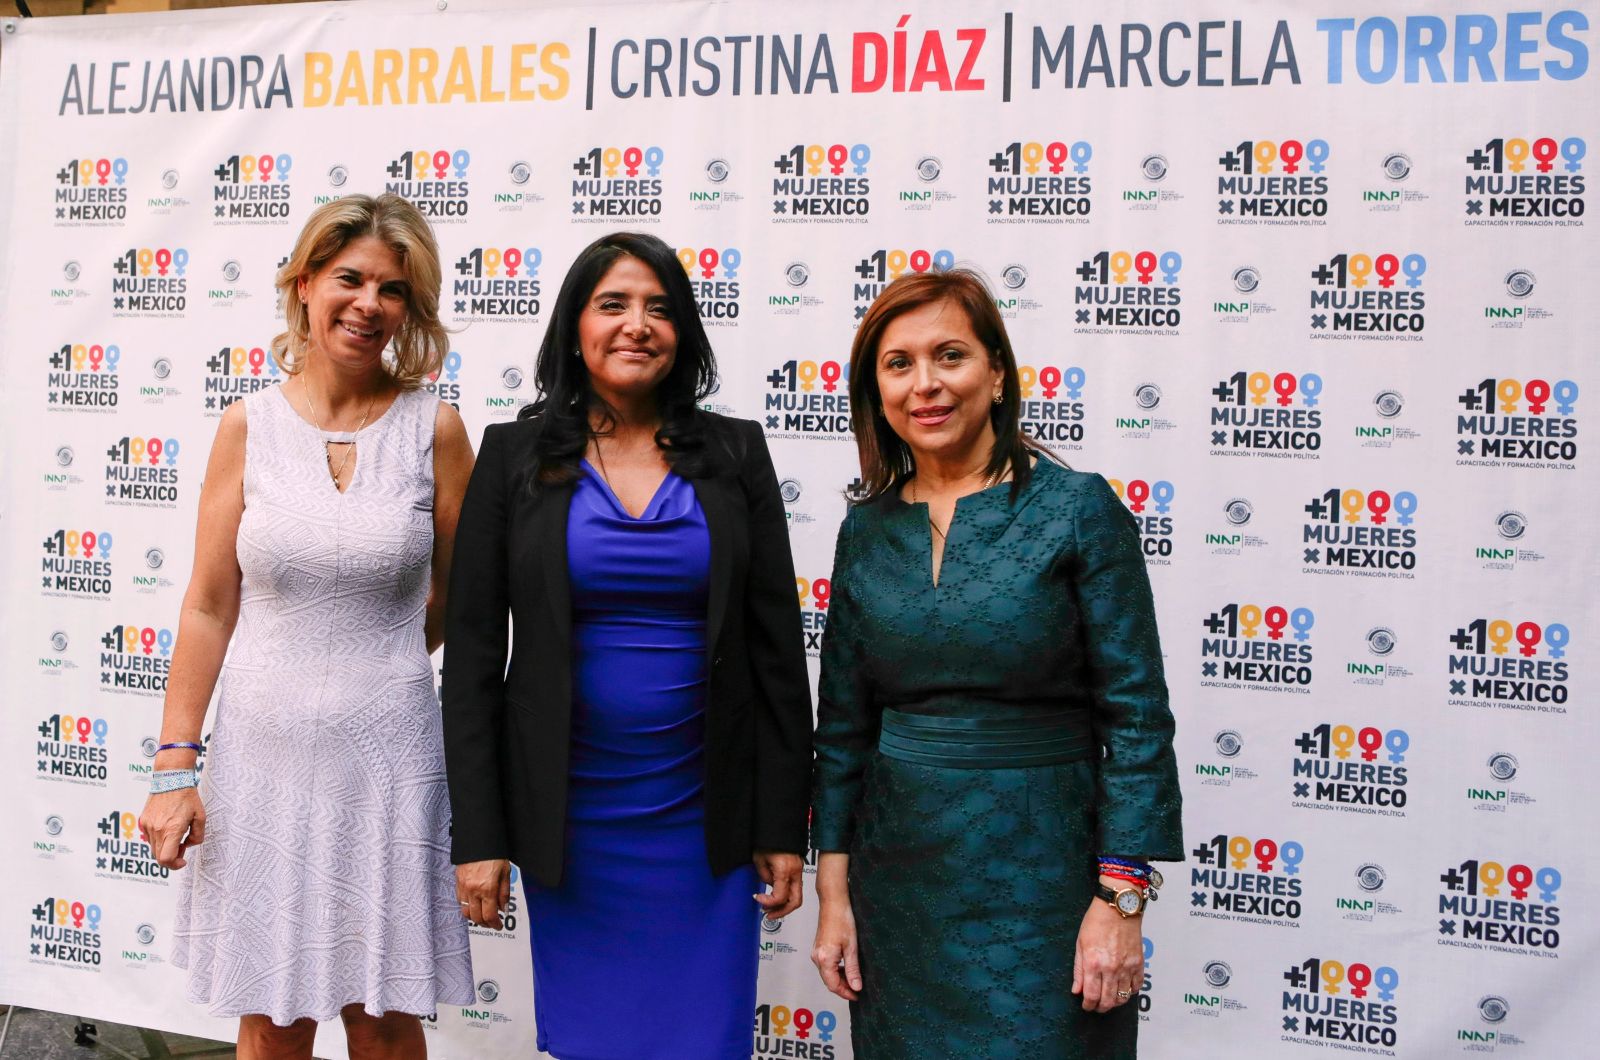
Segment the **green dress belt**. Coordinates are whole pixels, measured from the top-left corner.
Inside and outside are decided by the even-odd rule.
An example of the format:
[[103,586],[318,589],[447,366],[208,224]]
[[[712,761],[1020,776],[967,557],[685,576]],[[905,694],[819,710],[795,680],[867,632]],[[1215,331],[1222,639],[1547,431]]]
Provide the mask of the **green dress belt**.
[[883,711],[878,749],[883,755],[902,761],[945,768],[970,769],[1020,768],[1053,765],[1099,757],[1088,712],[1070,711],[1018,718],[957,717],[918,715],[887,709]]

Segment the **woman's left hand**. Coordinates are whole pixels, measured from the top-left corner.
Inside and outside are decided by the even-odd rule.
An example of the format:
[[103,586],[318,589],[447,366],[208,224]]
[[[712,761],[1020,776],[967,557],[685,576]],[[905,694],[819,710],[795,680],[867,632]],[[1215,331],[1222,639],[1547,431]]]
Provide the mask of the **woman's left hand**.
[[754,895],[755,901],[761,906],[767,918],[777,920],[801,907],[803,895],[802,879],[803,865],[801,857],[797,854],[771,851],[755,851],[753,861],[760,880],[772,886],[772,893]]
[[1129,1001],[1141,988],[1143,981],[1142,915],[1125,919],[1105,901],[1095,897],[1084,916],[1077,939],[1074,966],[1072,993],[1082,995],[1084,1010],[1105,1013]]

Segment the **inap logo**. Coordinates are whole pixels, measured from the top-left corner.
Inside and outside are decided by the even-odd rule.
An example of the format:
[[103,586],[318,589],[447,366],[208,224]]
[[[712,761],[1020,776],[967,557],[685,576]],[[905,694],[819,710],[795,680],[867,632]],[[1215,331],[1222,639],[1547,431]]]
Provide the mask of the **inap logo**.
[[1217,732],[1212,740],[1213,752],[1210,761],[1196,761],[1193,772],[1201,786],[1230,788],[1237,781],[1253,781],[1259,777],[1259,772],[1244,763],[1248,760],[1242,756],[1246,745],[1245,737],[1238,729],[1225,729]]
[[287,153],[236,153],[218,163],[212,172],[214,182],[212,204],[214,225],[255,224],[287,225],[292,191],[290,180],[294,157]]
[[1400,640],[1394,629],[1386,626],[1376,626],[1368,629],[1360,641],[1364,649],[1364,656],[1347,660],[1344,668],[1352,684],[1381,687],[1391,680],[1405,679],[1412,676],[1412,671],[1398,660],[1404,656],[1395,656]]
[[1456,415],[1456,462],[1457,466],[1516,467],[1556,470],[1577,469],[1579,425],[1575,407],[1580,392],[1577,382],[1567,379],[1489,377],[1462,391],[1456,401],[1465,409]]
[[504,182],[493,193],[492,200],[497,212],[519,212],[536,203],[543,202],[545,197],[532,189],[529,184],[534,174],[533,166],[525,160],[519,159],[512,162],[505,171]]
[[732,326],[740,316],[740,290],[739,271],[743,261],[742,253],[735,247],[725,247],[721,249],[684,247],[678,249],[678,257],[684,267],[694,293],[699,314],[704,324],[714,326]]
[[105,484],[105,502],[109,505],[169,509],[176,508],[180,497],[180,442],[174,437],[126,435],[112,443],[106,451]]
[[36,658],[36,671],[44,676],[58,677],[78,669],[78,665],[67,653],[70,643],[70,637],[64,629],[52,630],[45,642],[46,647]]
[[102,959],[100,933],[104,925],[101,905],[94,902],[70,897],[47,897],[32,908],[29,935],[29,963],[51,964],[98,970]]
[[501,995],[501,988],[497,981],[492,979],[484,979],[477,982],[475,989],[477,1001],[472,1007],[459,1009],[462,1018],[470,1026],[482,1027],[513,1022],[510,1017],[493,1007]]
[[1480,315],[1485,327],[1491,330],[1520,330],[1529,325],[1553,319],[1556,314],[1543,299],[1535,297],[1539,284],[1538,277],[1529,268],[1515,267],[1503,272],[1498,270],[1480,275],[1480,283],[1487,296]]
[[1383,154],[1375,167],[1366,171],[1381,179],[1361,189],[1361,201],[1369,214],[1398,213],[1413,204],[1427,201],[1430,197],[1427,193],[1406,185],[1415,168],[1411,156],[1401,150]]
[[989,224],[1012,223],[1087,224],[1093,205],[1090,166],[1094,153],[1091,143],[1086,140],[1019,141],[1001,146],[988,161],[989,173],[986,178],[987,213],[985,217]]
[[485,395],[483,403],[490,416],[499,419],[514,418],[523,406],[530,404],[532,400],[523,390],[527,381],[526,373],[520,365],[506,365],[500,372],[498,385]]
[[1265,606],[1231,602],[1209,614],[1203,623],[1207,635],[1201,639],[1201,686],[1308,694],[1313,680],[1311,633],[1316,621],[1314,612],[1306,607]]
[[1464,789],[1464,798],[1475,811],[1493,813],[1508,813],[1511,807],[1523,807],[1535,804],[1538,800],[1530,794],[1521,783],[1514,784],[1522,768],[1516,755],[1504,751],[1496,751],[1486,758],[1476,781]]
[[424,388],[459,411],[462,392],[462,388],[459,381],[463,360],[462,354],[456,350],[450,350],[443,359],[441,367],[429,376]]
[[1581,226],[1585,210],[1586,183],[1582,168],[1587,149],[1583,137],[1521,136],[1497,136],[1477,147],[1464,158],[1468,170],[1464,178],[1464,214],[1467,227],[1504,226]]
[[1196,989],[1183,991],[1182,1002],[1189,1014],[1214,1019],[1224,1018],[1226,1013],[1244,1012],[1248,1007],[1241,1000],[1226,995],[1234,977],[1232,966],[1225,960],[1209,959],[1200,966]]
[[425,148],[404,151],[393,158],[385,167],[385,192],[397,194],[407,199],[435,224],[466,222],[470,206],[470,179],[471,153],[463,148],[429,150]]
[[1241,265],[1232,269],[1228,276],[1228,288],[1223,294],[1221,300],[1213,301],[1211,310],[1217,323],[1232,324],[1248,324],[1256,317],[1266,317],[1276,312],[1276,306],[1266,301],[1262,288],[1264,277],[1262,271],[1253,265]]
[[1218,833],[1190,851],[1195,863],[1190,868],[1190,917],[1214,919],[1280,926],[1297,926],[1302,913],[1304,845],[1297,841]]
[[1478,618],[1456,629],[1448,639],[1453,650],[1448,659],[1448,701],[1451,705],[1484,707],[1544,714],[1566,714],[1571,676],[1570,629],[1563,623]]
[[1320,374],[1239,370],[1221,380],[1210,390],[1210,445],[1214,456],[1236,454],[1275,458],[1319,460],[1322,443],[1322,396],[1325,386]]
[[1400,390],[1385,388],[1374,394],[1367,415],[1360,417],[1352,429],[1361,448],[1391,449],[1397,441],[1411,442],[1421,437],[1421,433],[1406,424],[1404,413],[1406,402],[1405,395]]
[[231,404],[250,394],[283,381],[283,374],[268,350],[262,346],[238,344],[221,347],[205,360],[204,411],[207,416],[218,416]]
[[935,208],[935,204],[949,203],[957,199],[957,195],[938,186],[945,167],[940,159],[930,153],[918,156],[910,174],[915,182],[902,187],[897,196],[903,210],[910,212],[927,212]]
[[121,253],[112,261],[112,316],[117,317],[147,317],[170,318],[182,316],[187,304],[187,275],[190,253],[182,247],[135,247]]
[[541,282],[538,276],[543,252],[536,246],[483,247],[475,246],[465,251],[455,263],[450,295],[453,319],[460,322],[491,321],[521,323],[537,323],[541,310]]
[[107,718],[58,713],[46,718],[35,727],[36,774],[43,779],[105,787],[108,776],[108,754],[107,743],[111,730]]
[[69,158],[55,173],[55,186],[53,190],[54,222],[57,227],[98,226],[121,226],[127,218],[129,163],[124,157]]
[[155,861],[143,829],[139,826],[136,814],[130,810],[113,810],[96,823],[96,877],[126,879],[165,883],[171,871]]
[[571,220],[575,223],[594,223],[615,224],[620,217],[631,223],[659,223],[662,204],[665,151],[657,146],[632,146],[594,146],[577,157],[571,167],[575,175],[571,180]]
[[66,342],[47,353],[47,406],[50,410],[112,412],[116,410],[119,400],[121,349],[116,343]]
[[1181,201],[1186,196],[1165,183],[1171,171],[1171,165],[1167,156],[1158,152],[1142,156],[1137,167],[1138,182],[1125,186],[1121,193],[1121,198],[1126,209],[1131,212],[1145,212],[1158,211],[1163,204]]
[[1404,818],[1408,797],[1407,753],[1411,747],[1411,737],[1405,729],[1323,722],[1302,733],[1293,743],[1298,753],[1292,764],[1292,805],[1301,808]]
[[1282,976],[1289,986],[1282,990],[1282,1040],[1305,1043],[1338,1042],[1343,1049],[1389,1056],[1399,1043],[1400,1011],[1397,996],[1401,975],[1394,967],[1361,960],[1339,960],[1311,957],[1287,969]]
[[1438,941],[1440,945],[1546,958],[1559,958],[1561,909],[1557,902],[1564,874],[1556,866],[1529,867],[1539,861],[1523,862],[1474,856],[1448,868],[1440,875]]
[[1256,534],[1246,532],[1254,517],[1254,504],[1246,497],[1231,497],[1221,505],[1204,537],[1209,554],[1215,556],[1223,555],[1242,556],[1246,550],[1259,551],[1269,547],[1269,542]]
[[42,544],[41,587],[44,595],[104,600],[110,596],[113,573],[112,554],[113,537],[109,531],[58,529],[45,538]]
[[891,249],[879,248],[860,259],[853,271],[856,278],[852,283],[852,296],[854,300],[854,320],[858,322],[863,319],[870,305],[888,284],[908,272],[916,273],[945,271],[955,264],[955,255],[947,249]]
[[1462,1052],[1480,1053],[1496,1051],[1499,1046],[1518,1046],[1528,1044],[1526,1040],[1508,1029],[1505,1022],[1510,1015],[1511,1006],[1505,996],[1490,993],[1479,998],[1475,1006],[1476,1022],[1466,1027],[1458,1027],[1455,1033],[1455,1040],[1461,1043]]
[[868,144],[811,143],[794,145],[783,150],[771,164],[778,175],[772,179],[772,218],[775,223],[839,223],[866,224],[871,208],[871,184],[870,165],[873,152]]
[[165,963],[163,957],[153,949],[159,935],[151,923],[141,923],[134,929],[131,945],[119,953],[125,967],[146,967]]
[[815,1057],[819,1060],[832,1060],[836,1055],[834,1043],[840,1024],[839,1016],[834,1011],[764,1001],[756,1006],[754,1014],[755,1054],[765,1056]]
[[746,196],[727,183],[734,173],[734,168],[725,157],[719,156],[708,160],[702,170],[704,183],[700,188],[690,190],[687,197],[695,211],[719,211],[725,206],[742,202]]
[[1346,880],[1353,885],[1339,888],[1344,892],[1335,896],[1333,906],[1342,920],[1374,924],[1379,917],[1393,917],[1403,911],[1383,895],[1389,876],[1383,866],[1375,862],[1361,862]]
[[175,635],[172,629],[119,623],[105,632],[100,641],[101,652],[99,657],[101,692],[129,692],[150,696],[163,695],[166,689]]
[[1183,263],[1182,255],[1174,250],[1158,251],[1099,250],[1077,267],[1074,288],[1074,332],[1093,334],[1126,334],[1172,336],[1180,333],[1182,292],[1179,277]]
[[848,387],[849,360],[828,360],[790,359],[777,366],[764,377],[767,387],[763,401],[764,425],[770,437],[852,441]]
[[[1530,547],[1537,539],[1528,537],[1533,524],[1527,514],[1520,510],[1506,509],[1498,512],[1490,519],[1479,523],[1482,534],[1481,543],[1473,547],[1473,558],[1478,560],[1481,570],[1513,572],[1526,565],[1539,563],[1547,559],[1544,554]],[[1492,526],[1494,537],[1488,537],[1488,531]]]
[[181,179],[180,172],[174,168],[167,168],[160,174],[160,194],[145,197],[145,206],[150,217],[171,217],[177,210],[187,208],[192,205],[192,201],[178,191]]
[[159,545],[151,545],[143,549],[141,554],[142,562],[131,576],[131,583],[135,592],[142,595],[152,595],[162,590],[174,588],[175,582],[161,574],[166,562],[165,549]]
[[72,470],[76,459],[75,450],[69,445],[62,444],[57,446],[48,456],[45,470],[42,475],[41,485],[48,492],[65,492],[71,487],[82,484],[84,480]]
[[831,580],[827,578],[808,579],[797,576],[796,581],[801,612],[805,649],[808,657],[819,658],[823,636],[827,623],[829,602],[831,597]]
[[812,276],[811,266],[803,261],[790,261],[783,267],[780,284],[774,282],[768,287],[767,306],[770,314],[776,316],[799,316],[803,310],[815,308],[823,304],[823,299],[807,292]]
[[1125,439],[1149,440],[1156,433],[1165,433],[1176,429],[1178,424],[1165,416],[1160,408],[1163,398],[1162,387],[1154,382],[1144,382],[1135,387],[1129,396],[1131,401],[1114,420],[1114,429]]
[[1327,170],[1331,149],[1327,141],[1321,138],[1291,139],[1280,140],[1245,140],[1224,151],[1216,161],[1221,171],[1217,179],[1219,225],[1325,225],[1328,211],[1329,180]]
[[1301,524],[1303,572],[1411,579],[1418,560],[1418,534],[1415,524],[1419,501],[1416,493],[1407,490],[1331,488],[1303,505],[1303,512],[1310,517]]
[[1175,537],[1173,506],[1176,490],[1171,482],[1163,479],[1151,481],[1141,478],[1125,480],[1107,479],[1108,483],[1137,520],[1142,550],[1148,565],[1170,565]]
[[1314,284],[1309,293],[1311,339],[1317,340],[1350,340],[1420,342],[1426,325],[1426,292],[1421,289],[1428,264],[1422,253],[1364,252],[1339,252],[1322,261],[1309,273]]
[[63,839],[67,823],[59,814],[51,813],[41,822],[40,829],[35,835],[43,838],[35,838],[32,842],[32,851],[36,859],[45,860],[54,860],[73,854],[73,848]]

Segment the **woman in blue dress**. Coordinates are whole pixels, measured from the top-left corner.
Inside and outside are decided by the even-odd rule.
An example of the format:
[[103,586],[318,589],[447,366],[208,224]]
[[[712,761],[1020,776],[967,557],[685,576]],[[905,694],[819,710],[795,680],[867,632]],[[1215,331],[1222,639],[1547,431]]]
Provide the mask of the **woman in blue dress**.
[[760,426],[701,411],[697,404],[715,387],[715,366],[684,269],[669,246],[652,236],[622,233],[604,237],[582,252],[562,285],[535,370],[543,398],[515,422],[487,428],[458,526],[443,693],[446,754],[455,824],[452,843],[462,913],[478,925],[497,927],[509,892],[509,861],[518,863],[528,883],[539,1048],[565,1060],[653,1057],[742,1058],[751,1054],[760,917],[785,915],[800,905],[811,751],[808,684],[784,509]]

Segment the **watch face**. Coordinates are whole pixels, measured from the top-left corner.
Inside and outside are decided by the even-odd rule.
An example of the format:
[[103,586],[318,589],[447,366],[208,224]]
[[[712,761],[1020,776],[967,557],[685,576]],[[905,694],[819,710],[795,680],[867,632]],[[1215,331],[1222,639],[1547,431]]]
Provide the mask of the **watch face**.
[[1116,898],[1116,905],[1119,911],[1126,915],[1133,915],[1140,912],[1143,903],[1142,898],[1137,891],[1130,889],[1118,891]]

